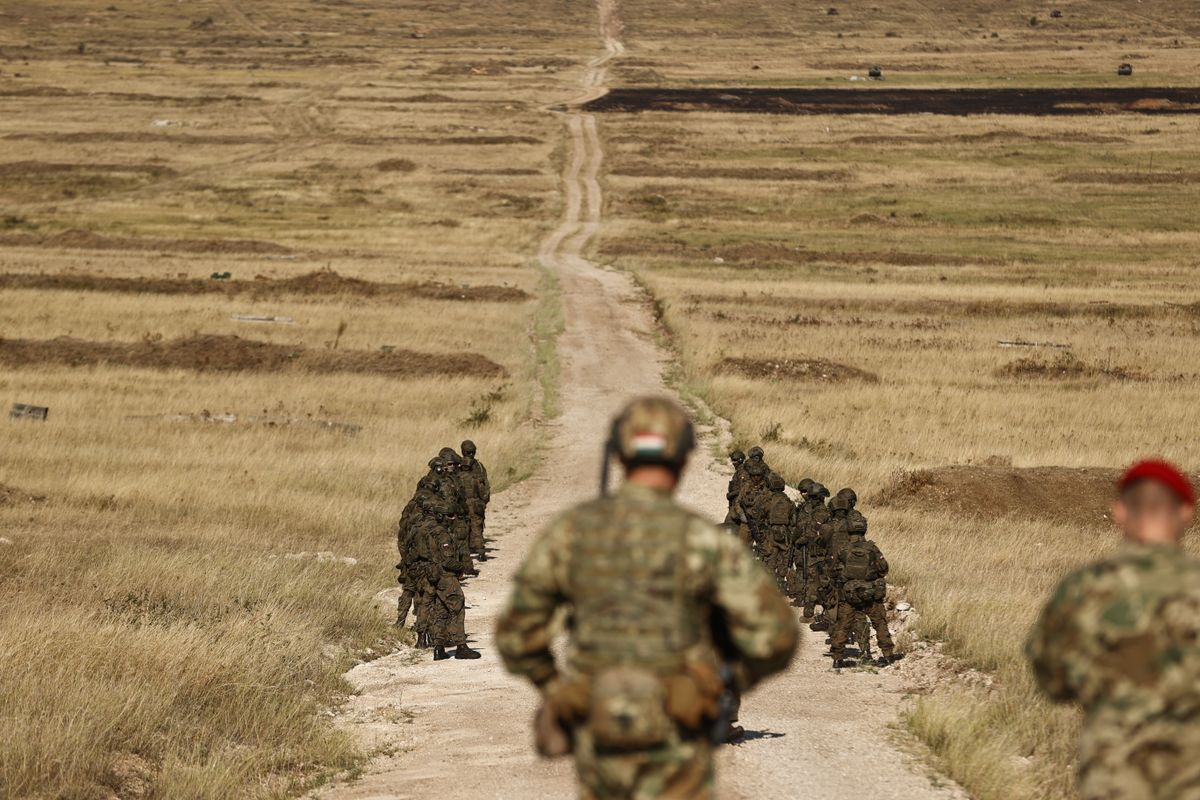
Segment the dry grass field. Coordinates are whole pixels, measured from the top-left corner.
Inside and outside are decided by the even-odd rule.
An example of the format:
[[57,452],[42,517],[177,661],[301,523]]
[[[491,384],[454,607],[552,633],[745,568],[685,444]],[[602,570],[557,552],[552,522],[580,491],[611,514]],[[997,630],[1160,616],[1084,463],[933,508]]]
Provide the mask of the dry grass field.
[[[49,423],[0,421],[0,796],[75,799],[285,797],[362,757],[318,714],[346,690],[339,676],[351,659],[390,645],[393,636],[371,605],[373,594],[394,582],[394,522],[430,455],[470,435],[501,487],[528,474],[536,462],[542,378],[552,373],[553,292],[529,257],[558,215],[559,129],[539,106],[573,92],[582,69],[570,51],[591,45],[593,9],[547,2],[454,4],[277,0],[251,2],[0,2],[0,401],[50,406]],[[234,315],[289,317],[293,324],[241,322]],[[362,426],[358,433],[311,424],[317,420]]]
[[[321,715],[346,690],[341,671],[394,641],[370,600],[393,579],[391,527],[431,452],[471,435],[500,486],[535,468],[541,414],[554,411],[555,286],[531,262],[539,240],[560,216],[561,129],[542,106],[577,94],[586,59],[597,51],[594,5],[580,2],[470,3],[325,0],[42,2],[0,1],[0,400],[50,406],[50,422],[0,421],[0,796],[84,799],[290,797],[363,757]],[[781,473],[857,487],[873,530],[922,616],[918,632],[994,678],[988,689],[946,680],[914,704],[907,720],[947,773],[985,800],[1068,797],[1074,715],[1036,699],[1018,650],[1036,609],[1059,574],[1113,546],[1101,506],[1108,470],[1151,451],[1196,468],[1200,329],[1200,117],[1122,113],[1095,117],[781,116],[700,112],[604,115],[606,220],[595,258],[633,272],[655,297],[679,360],[675,380],[732,421],[739,443],[763,442]],[[892,0],[867,5],[642,0],[621,3],[627,50],[608,80],[618,86],[866,87],[847,80],[880,63],[890,87],[1199,86],[1196,16],[1182,3],[1146,0],[1133,6],[1064,0],[1058,20],[1044,7]],[[288,318],[276,324],[236,320],[245,315]]]
[[[1110,472],[1067,468],[1115,468],[1144,453],[1161,453],[1193,467],[1200,465],[1195,397],[1200,385],[1200,226],[1199,117],[1121,114],[1090,117],[753,115],[698,112],[603,115],[610,219],[597,253],[600,260],[635,272],[657,299],[680,360],[678,381],[732,421],[740,444],[765,443],[770,461],[793,482],[804,476],[857,488],[873,530],[922,615],[919,632],[995,679],[987,690],[948,681],[915,704],[908,720],[950,775],[987,800],[1067,797],[1075,716],[1036,699],[1019,650],[1034,614],[1058,576],[1116,544],[1103,514]],[[887,87],[1196,85],[1196,22],[1175,2],[1142,2],[1134,8],[1064,2],[1060,20],[1043,8],[899,1],[838,7],[758,3],[624,3],[628,57],[619,64],[617,86],[865,86],[847,80],[880,63]],[[1134,78],[1117,79],[1120,62],[1135,63]],[[1004,347],[1014,341],[1063,347]],[[960,465],[908,478],[909,471]]]

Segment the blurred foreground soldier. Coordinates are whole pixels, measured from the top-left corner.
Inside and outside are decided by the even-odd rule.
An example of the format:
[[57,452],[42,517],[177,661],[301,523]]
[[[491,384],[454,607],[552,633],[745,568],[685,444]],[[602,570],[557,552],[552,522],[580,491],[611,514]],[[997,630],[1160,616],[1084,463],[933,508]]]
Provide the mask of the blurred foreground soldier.
[[1052,700],[1079,704],[1085,711],[1078,758],[1078,791],[1083,800],[1195,800],[1200,797],[1200,564],[1182,552],[1181,539],[1194,518],[1195,496],[1189,480],[1166,462],[1150,461],[1133,465],[1121,479],[1112,517],[1125,535],[1125,547],[1119,554],[1069,575],[1058,586],[1030,637],[1027,650],[1037,682]]
[[453,657],[457,659],[479,659],[481,654],[467,646],[465,630],[465,600],[460,581],[467,565],[461,560],[461,550],[453,533],[455,518],[454,510],[435,500],[430,507],[430,518],[415,534],[411,552],[413,559],[412,572],[424,579],[422,602],[419,607],[422,625],[434,650],[434,660],[444,660],[450,658],[447,648],[454,647]]
[[[728,738],[738,694],[786,667],[798,644],[798,629],[787,603],[748,550],[722,530],[673,503],[672,496],[695,440],[685,412],[672,401],[650,398],[633,401],[614,422],[605,457],[617,456],[627,477],[619,492],[572,508],[540,534],[516,576],[512,597],[498,624],[497,645],[508,669],[536,684],[545,699],[537,720],[539,752],[547,756],[574,754],[582,798],[600,800],[713,797],[713,745]],[[570,643],[566,663],[561,670],[551,652],[552,623],[559,608],[566,608]]]
[[486,508],[491,498],[491,489],[486,468],[477,458],[477,448],[474,442],[467,440],[461,443],[461,457],[458,474],[459,480],[466,496],[469,528],[469,540],[470,550],[476,554],[480,563],[487,560],[486,545],[484,536]]
[[894,661],[894,645],[888,627],[884,602],[886,598],[886,581],[889,565],[876,544],[865,539],[867,528],[865,518],[859,517],[847,526],[848,542],[837,556],[833,576],[835,588],[832,594],[839,602],[831,644],[835,668],[850,666],[843,654],[852,632],[860,647],[860,664],[872,662],[870,628],[874,627],[882,655],[876,665],[886,667]]

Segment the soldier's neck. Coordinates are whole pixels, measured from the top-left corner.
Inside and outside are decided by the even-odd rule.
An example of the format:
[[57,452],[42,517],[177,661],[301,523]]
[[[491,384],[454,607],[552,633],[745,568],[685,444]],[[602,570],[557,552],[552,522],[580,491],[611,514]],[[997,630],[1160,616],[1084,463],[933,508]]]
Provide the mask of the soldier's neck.
[[632,485],[655,490],[668,494],[673,492],[679,483],[679,475],[668,468],[655,465],[647,465],[634,468],[627,473],[626,482]]

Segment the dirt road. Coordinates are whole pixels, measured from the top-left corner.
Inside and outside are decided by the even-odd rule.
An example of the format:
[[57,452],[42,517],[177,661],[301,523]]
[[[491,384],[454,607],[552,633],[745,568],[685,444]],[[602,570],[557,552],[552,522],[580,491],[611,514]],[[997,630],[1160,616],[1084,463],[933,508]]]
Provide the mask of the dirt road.
[[[505,675],[492,642],[492,630],[512,577],[534,533],[560,510],[595,493],[605,421],[633,394],[667,391],[662,379],[665,353],[655,345],[648,306],[629,276],[593,265],[582,255],[602,224],[602,193],[599,179],[604,153],[595,117],[572,109],[562,115],[571,147],[563,178],[566,208],[562,223],[546,238],[538,256],[560,279],[565,326],[560,342],[563,415],[552,423],[544,466],[538,475],[495,498],[488,526],[498,551],[467,588],[467,629],[484,658],[476,662],[432,662],[427,652],[401,652],[355,668],[347,676],[360,692],[341,712],[340,722],[367,746],[381,753],[359,780],[334,784],[313,796],[333,800],[380,798],[502,798],[514,800],[573,796],[572,776],[567,762],[541,763],[532,752],[528,725],[537,700],[532,688]],[[792,797],[919,800],[962,796],[951,789],[938,789],[890,744],[889,732],[903,688],[898,677],[849,671],[835,674],[823,656],[823,636],[811,635],[791,671],[748,699],[742,721],[751,733],[744,744],[725,749],[720,758],[722,797],[767,799]],[[726,476],[701,447],[682,487],[682,501],[713,516],[723,513]],[[599,1],[604,53],[591,62],[583,82],[585,94],[570,107],[603,94],[606,65],[624,52],[614,1]]]

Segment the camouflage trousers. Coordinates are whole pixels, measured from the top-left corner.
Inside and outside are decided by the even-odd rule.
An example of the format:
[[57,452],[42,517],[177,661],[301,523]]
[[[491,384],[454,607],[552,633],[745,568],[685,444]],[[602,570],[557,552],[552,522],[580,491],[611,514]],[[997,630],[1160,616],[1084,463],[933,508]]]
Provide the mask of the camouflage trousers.
[[434,646],[454,646],[466,644],[465,623],[465,597],[458,578],[453,574],[444,572],[429,594],[429,632]]
[[581,800],[711,800],[714,796],[715,783],[711,743],[703,736],[685,736],[678,730],[664,746],[652,750],[609,752],[598,751],[586,726],[574,728],[575,760]]
[[831,651],[835,659],[841,659],[852,634],[858,643],[864,656],[870,653],[870,630],[874,626],[880,650],[885,657],[894,653],[894,644],[889,631],[886,616],[886,608],[882,602],[875,602],[862,606],[843,601],[838,604],[831,641]]
[[1119,709],[1097,711],[1085,719],[1080,739],[1078,774],[1078,792],[1081,800],[1200,800],[1200,733],[1200,719],[1142,719],[1139,714],[1123,714]]
[[763,564],[774,577],[781,592],[789,593],[790,584],[791,562],[789,549],[769,548],[763,553]]
[[484,536],[486,508],[485,504],[478,500],[468,501],[469,547],[470,552],[477,554],[483,553],[485,548],[485,540]]
[[475,566],[472,558],[471,535],[471,524],[468,518],[469,514],[456,518],[451,531],[459,555],[459,559],[467,568],[466,572],[474,572]]

